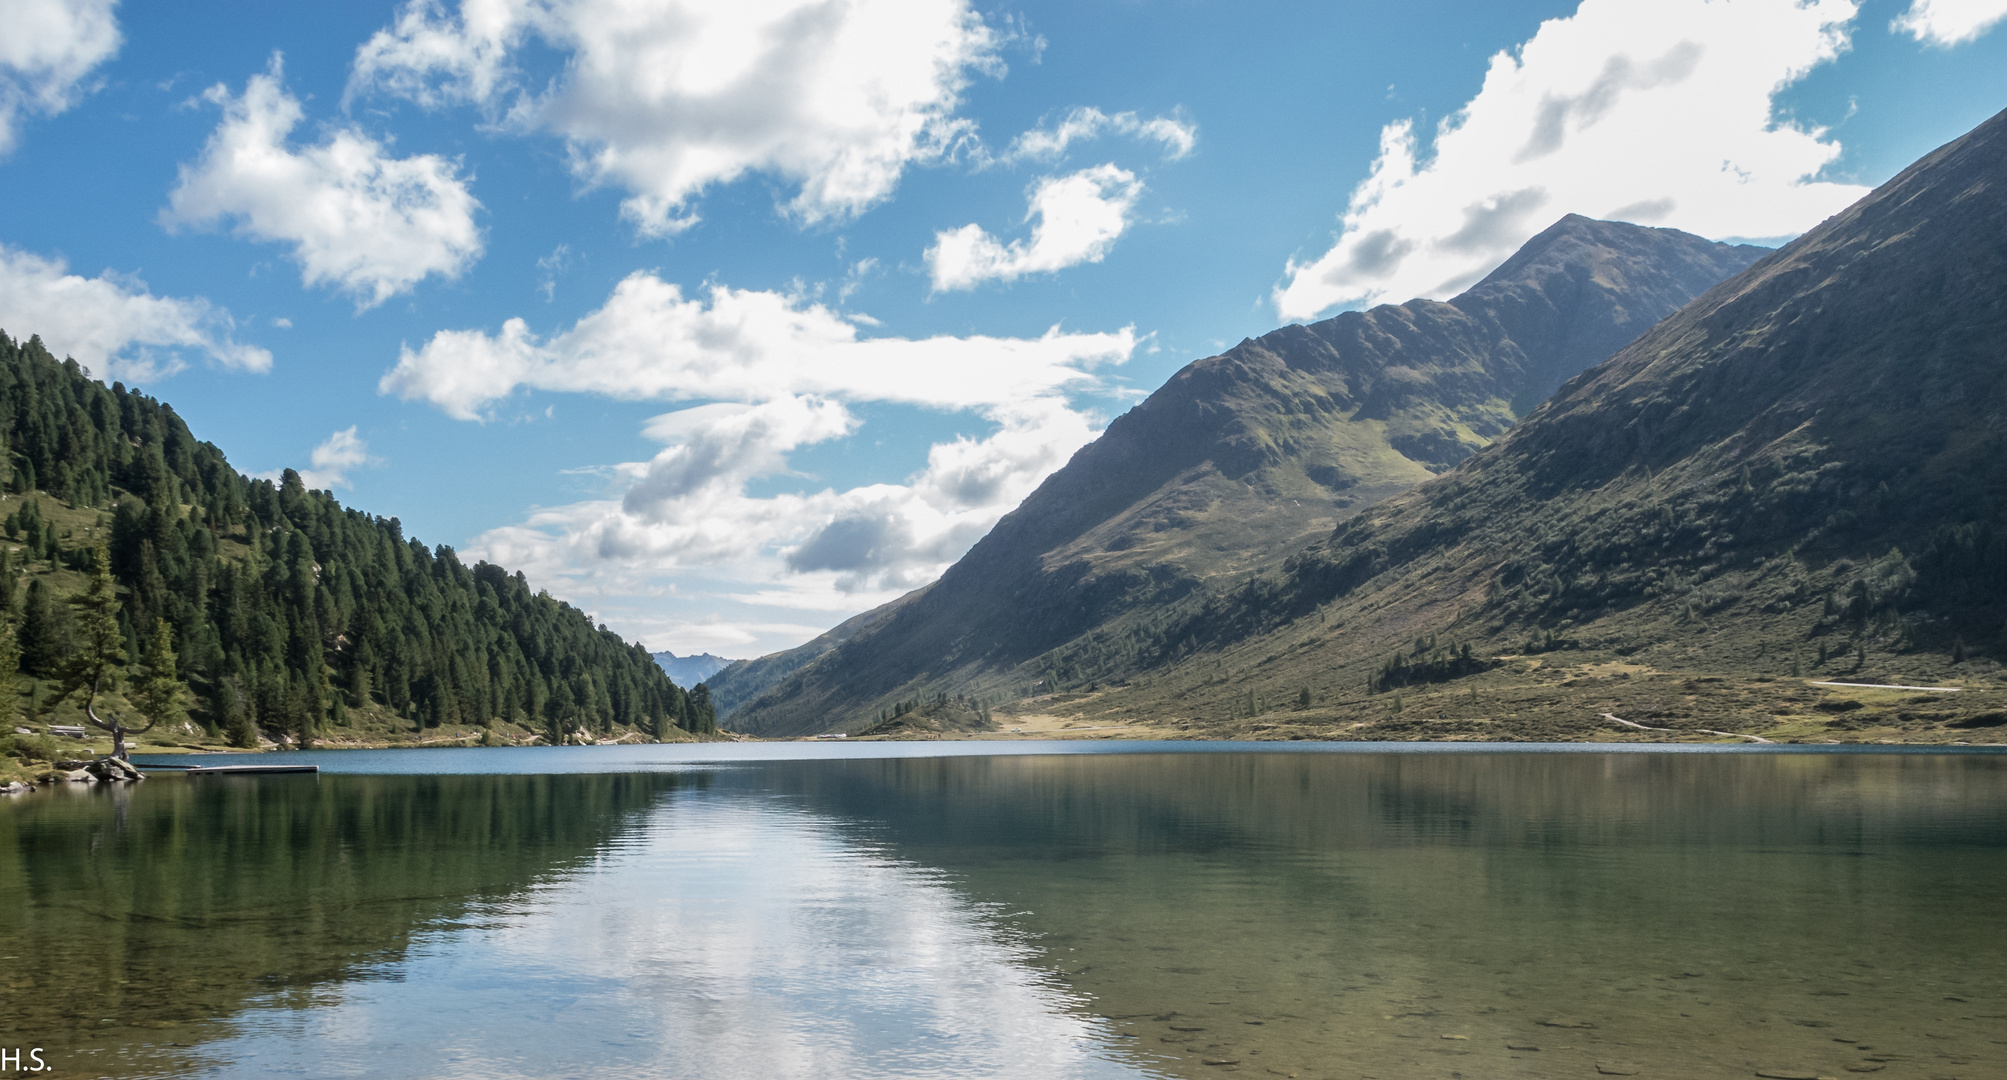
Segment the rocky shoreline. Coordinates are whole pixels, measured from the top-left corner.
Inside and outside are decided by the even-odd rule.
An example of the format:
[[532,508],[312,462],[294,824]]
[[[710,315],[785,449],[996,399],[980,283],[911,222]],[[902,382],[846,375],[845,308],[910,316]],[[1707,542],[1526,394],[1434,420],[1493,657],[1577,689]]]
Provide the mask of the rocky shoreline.
[[129,762],[115,757],[106,756],[89,759],[70,759],[53,762],[48,769],[37,776],[34,784],[16,780],[0,786],[0,794],[22,794],[33,791],[37,785],[51,785],[61,783],[95,784],[100,783],[136,783],[146,779],[145,774]]

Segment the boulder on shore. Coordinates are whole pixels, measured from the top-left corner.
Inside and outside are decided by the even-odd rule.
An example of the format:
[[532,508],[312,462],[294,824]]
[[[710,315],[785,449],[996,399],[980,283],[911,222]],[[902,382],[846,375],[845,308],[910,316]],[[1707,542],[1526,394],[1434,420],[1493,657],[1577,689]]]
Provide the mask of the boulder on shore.
[[137,782],[145,779],[145,775],[128,761],[114,757],[97,758],[87,769],[100,780],[118,782]]
[[[87,760],[66,760],[53,763],[53,768],[64,774],[53,779],[64,779],[73,782],[134,782],[146,779],[145,775],[129,762],[113,757],[101,757]],[[45,775],[44,780],[52,779]]]

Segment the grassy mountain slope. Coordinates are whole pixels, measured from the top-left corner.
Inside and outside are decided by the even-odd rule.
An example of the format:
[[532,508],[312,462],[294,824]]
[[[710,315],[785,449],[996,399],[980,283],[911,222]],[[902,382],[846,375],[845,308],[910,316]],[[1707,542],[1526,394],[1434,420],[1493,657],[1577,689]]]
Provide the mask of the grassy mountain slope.
[[948,692],[1014,697],[1038,690],[1048,668],[1063,680],[1085,666],[1119,663],[1160,632],[1170,611],[1236,585],[1332,530],[1335,524],[1458,463],[1505,433],[1521,410],[1764,252],[1708,242],[1686,234],[1569,216],[1540,235],[1485,280],[1448,303],[1420,300],[1279,330],[1188,366],[1074,457],[933,585],[793,651],[723,671],[710,682],[734,729],[779,736],[858,725],[895,701]]
[[[2007,647],[2007,112],[1926,158],[1810,233],[1718,287],[1555,395],[1502,440],[1444,476],[1364,512],[1275,572],[1183,615],[1123,670],[1098,673],[1126,684],[1065,705],[1089,713],[1157,716],[1215,731],[1255,729],[1367,736],[1574,737],[1597,731],[1664,739],[1715,729],[1775,738],[1998,739],[2007,729],[2007,694],[1998,661]],[[1964,686],[1961,693],[1825,689],[1812,680]]]

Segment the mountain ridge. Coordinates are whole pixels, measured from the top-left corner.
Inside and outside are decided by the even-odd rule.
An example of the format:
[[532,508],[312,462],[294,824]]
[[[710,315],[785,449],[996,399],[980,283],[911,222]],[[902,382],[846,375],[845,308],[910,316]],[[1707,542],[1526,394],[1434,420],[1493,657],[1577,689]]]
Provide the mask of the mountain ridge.
[[1186,366],[1048,479],[932,585],[846,623],[843,636],[723,671],[711,685],[734,728],[757,734],[797,734],[867,718],[893,700],[973,687],[1005,694],[1010,669],[1084,637],[1117,649],[1147,633],[1154,612],[1247,577],[1327,532],[1341,520],[1453,466],[1505,432],[1516,421],[1515,406],[1558,385],[1570,366],[1625,341],[1762,253],[1677,233],[1569,215],[1533,239],[1508,263],[1450,302],[1419,300],[1282,328]]
[[[1346,738],[1696,738],[1728,731],[1759,739],[1966,741],[2007,729],[2007,409],[2007,111],[1914,164],[1861,200],[1666,319],[1603,364],[1570,380],[1508,435],[1450,472],[1361,513],[1269,574],[1182,616],[1124,669],[1099,672],[1125,685],[1069,705],[1088,715],[1161,715],[1209,733],[1341,730]],[[1901,691],[1950,683],[1957,697]],[[1280,717],[1273,704],[1293,695],[1303,707]]]
[[715,673],[741,661],[704,653],[680,657],[672,651],[667,650],[650,654],[656,662],[679,685],[691,687],[703,682]]

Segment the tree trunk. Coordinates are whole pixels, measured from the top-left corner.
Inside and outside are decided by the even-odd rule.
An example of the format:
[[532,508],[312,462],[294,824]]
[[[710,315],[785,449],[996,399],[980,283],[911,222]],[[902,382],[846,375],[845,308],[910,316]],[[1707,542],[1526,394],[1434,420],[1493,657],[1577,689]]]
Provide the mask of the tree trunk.
[[[97,715],[93,702],[87,701],[85,705],[85,712],[90,724],[113,734],[113,751],[112,756],[122,761],[129,761],[129,753],[124,739],[129,730],[115,714],[108,723]],[[147,727],[152,727],[150,722]]]

